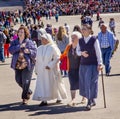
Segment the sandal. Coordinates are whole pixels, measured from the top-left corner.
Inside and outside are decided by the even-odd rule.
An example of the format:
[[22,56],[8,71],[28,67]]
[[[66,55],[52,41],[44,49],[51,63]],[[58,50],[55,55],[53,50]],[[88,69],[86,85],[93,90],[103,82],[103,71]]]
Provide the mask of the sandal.
[[67,104],[67,106],[72,107],[73,107],[77,104],[73,102],[71,102]]
[[81,104],[85,104],[86,103],[86,99],[81,99],[83,100],[79,103]]

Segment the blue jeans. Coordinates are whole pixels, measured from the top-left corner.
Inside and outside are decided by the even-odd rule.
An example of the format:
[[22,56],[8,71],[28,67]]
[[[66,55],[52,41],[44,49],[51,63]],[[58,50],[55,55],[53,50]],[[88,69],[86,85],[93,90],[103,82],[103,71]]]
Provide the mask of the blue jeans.
[[110,73],[111,65],[110,67],[110,62],[112,51],[110,47],[106,48],[103,48],[101,49],[102,53],[103,65],[104,63],[105,67],[106,74],[109,73]]
[[5,61],[4,52],[4,47],[0,47],[0,61]]
[[15,73],[15,79],[17,83],[22,89],[23,91],[22,90],[22,94],[21,98],[24,99],[28,99],[28,94],[31,94],[33,92],[30,90],[31,76],[32,78],[33,68],[30,70],[27,69],[29,68],[26,68],[22,70],[17,70],[16,68]]

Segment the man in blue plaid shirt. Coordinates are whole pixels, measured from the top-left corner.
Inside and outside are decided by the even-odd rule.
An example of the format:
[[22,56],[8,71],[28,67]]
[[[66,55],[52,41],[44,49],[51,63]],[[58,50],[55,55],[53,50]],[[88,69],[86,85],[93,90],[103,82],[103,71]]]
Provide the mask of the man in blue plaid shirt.
[[105,66],[106,76],[109,76],[111,68],[110,64],[110,60],[112,55],[113,50],[114,52],[115,39],[114,34],[111,32],[107,30],[107,26],[103,23],[103,25],[102,23],[100,27],[101,31],[101,32],[98,33],[98,38],[100,45],[102,53],[103,63]]

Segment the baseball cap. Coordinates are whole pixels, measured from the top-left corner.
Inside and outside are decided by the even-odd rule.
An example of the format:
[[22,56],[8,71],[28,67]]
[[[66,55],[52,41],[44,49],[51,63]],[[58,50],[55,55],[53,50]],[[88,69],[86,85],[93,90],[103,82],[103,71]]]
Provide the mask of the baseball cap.
[[105,23],[101,23],[100,28],[103,26],[105,26],[107,29],[107,25]]

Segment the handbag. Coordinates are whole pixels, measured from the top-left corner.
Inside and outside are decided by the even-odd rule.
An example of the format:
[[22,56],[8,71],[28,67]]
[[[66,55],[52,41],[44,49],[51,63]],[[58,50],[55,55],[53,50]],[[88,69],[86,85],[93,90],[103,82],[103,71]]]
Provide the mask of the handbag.
[[26,68],[27,66],[27,62],[24,56],[24,54],[22,50],[20,50],[19,54],[16,65],[16,69],[22,70]]

